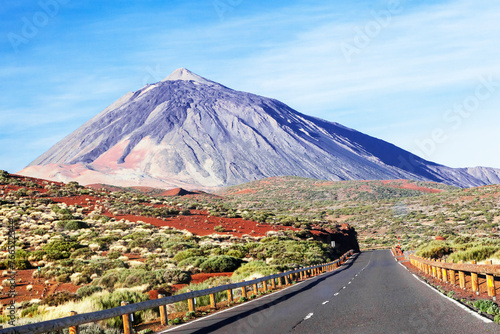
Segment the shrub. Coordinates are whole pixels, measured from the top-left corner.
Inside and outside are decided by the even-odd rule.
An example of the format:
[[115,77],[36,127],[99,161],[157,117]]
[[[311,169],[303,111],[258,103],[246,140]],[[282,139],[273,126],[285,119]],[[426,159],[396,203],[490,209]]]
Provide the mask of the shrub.
[[153,271],[135,268],[133,269],[116,269],[107,271],[102,277],[95,281],[95,285],[96,285],[106,288],[113,288],[122,286],[127,288],[140,285],[147,284],[152,288],[158,286],[168,283],[175,284],[182,284],[189,283],[191,277],[189,273],[178,269],[161,269]]
[[21,316],[24,317],[32,317],[38,314],[38,309],[39,305],[38,304],[34,304],[25,309],[21,311]]
[[189,272],[178,270],[180,269],[168,269],[163,271],[162,278],[164,283],[179,284],[186,284],[190,282],[191,280],[191,275]]
[[200,265],[208,258],[201,256],[193,256],[179,262],[178,265],[180,267],[185,267],[189,266],[200,267]]
[[455,252],[448,257],[456,262],[461,261],[469,261],[473,260],[480,261],[487,259],[497,252],[499,249],[499,247],[491,246],[475,246],[477,247],[472,247],[462,251]]
[[43,249],[46,253],[47,259],[52,260],[57,260],[67,258],[69,258],[72,252],[80,248],[86,247],[76,242],[70,241],[53,241],[43,246]]
[[500,314],[500,310],[497,304],[490,300],[478,300],[473,303],[474,307],[478,308],[481,312],[486,313],[492,315],[498,315]]
[[[127,301],[132,304],[148,300],[149,298],[147,294],[137,292],[125,291],[115,291],[115,292],[97,296],[91,298],[92,299],[97,308],[100,310],[108,309],[120,306],[122,301]],[[123,325],[122,316],[113,318],[102,321],[104,324],[110,327],[117,328],[121,328]],[[142,311],[134,313],[134,324],[136,325],[140,323],[144,320],[144,316],[146,311]]]
[[66,303],[70,301],[74,301],[78,300],[78,296],[75,294],[68,291],[62,291],[54,293],[48,296],[43,299],[42,303],[47,305],[50,306],[57,306]]
[[226,229],[221,225],[218,225],[214,227],[214,230],[217,232],[225,232]]
[[69,274],[65,273],[67,274],[62,274],[57,277],[56,280],[58,282],[62,283],[66,283],[70,281],[70,274]]
[[197,248],[191,248],[178,252],[173,258],[173,262],[174,260],[177,264],[178,263],[182,261],[191,257],[195,257],[204,256],[205,252],[201,249]]
[[452,252],[452,248],[445,242],[439,241],[433,241],[428,244],[420,246],[416,251],[416,255],[419,256],[426,258],[438,259],[442,257],[451,253]]
[[78,289],[77,291],[77,295],[78,295],[81,297],[86,297],[90,296],[95,293],[100,292],[103,290],[102,287],[98,286],[90,285],[89,286],[85,286]]
[[271,266],[267,265],[264,261],[252,261],[248,263],[245,263],[234,272],[231,279],[235,282],[239,282],[243,279],[245,279],[254,274],[259,274],[262,276],[266,276],[270,275],[275,274],[281,271],[279,266]]
[[200,265],[200,269],[204,272],[210,273],[227,272],[231,272],[237,269],[241,264],[243,260],[228,256],[223,255],[219,256],[215,256],[211,257],[205,261]]
[[74,220],[70,220],[65,223],[64,228],[67,230],[77,230],[86,228],[90,227],[85,222],[81,221]]

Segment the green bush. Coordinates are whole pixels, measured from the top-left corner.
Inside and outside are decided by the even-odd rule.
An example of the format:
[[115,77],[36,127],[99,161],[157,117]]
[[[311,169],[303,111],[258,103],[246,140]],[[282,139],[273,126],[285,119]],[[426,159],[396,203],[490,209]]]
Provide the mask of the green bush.
[[481,312],[486,313],[492,315],[498,315],[500,314],[500,310],[497,304],[490,300],[478,300],[473,303],[474,307],[479,309]]
[[63,274],[59,275],[56,279],[57,282],[61,283],[65,283],[70,282],[70,274]]
[[173,262],[174,260],[177,264],[178,263],[191,257],[195,257],[204,256],[205,252],[201,249],[197,248],[191,248],[178,252],[173,258]]
[[472,261],[470,260],[482,261],[487,259],[497,252],[500,248],[499,246],[475,246],[477,247],[472,247],[462,251],[455,252],[448,257],[456,262],[461,260],[464,261]]
[[38,304],[34,304],[25,309],[21,311],[21,317],[32,317],[37,315],[38,313],[38,309],[39,305]]
[[428,244],[423,245],[418,248],[415,255],[427,258],[438,259],[453,252],[452,249],[448,243],[441,241],[433,241]]
[[48,260],[57,260],[67,258],[69,258],[72,252],[80,248],[84,248],[85,247],[76,242],[70,241],[53,241],[42,247],[46,254]]
[[191,279],[190,273],[176,269],[161,269],[153,271],[142,269],[132,268],[134,269],[113,269],[108,271],[100,278],[94,281],[94,284],[105,288],[130,287],[148,284],[151,288],[160,286],[168,283],[173,284],[183,284],[188,283]]
[[203,256],[193,256],[181,261],[178,263],[178,267],[185,267],[189,266],[200,267],[200,266],[207,258]]
[[[99,310],[103,310],[112,308],[120,306],[122,301],[127,301],[131,304],[145,301],[149,299],[148,295],[143,293],[127,291],[115,291],[115,292],[93,297],[92,298],[93,302]],[[113,318],[102,321],[107,326],[115,328],[121,328],[123,325],[122,316]],[[144,319],[143,317],[146,311],[142,311],[134,313],[134,325],[141,323]]]
[[78,289],[76,293],[81,297],[86,297],[90,296],[95,293],[100,292],[103,290],[101,286],[87,285],[89,286],[85,286]]
[[270,275],[275,274],[281,271],[279,266],[273,266],[267,265],[265,261],[257,260],[245,263],[241,266],[233,273],[232,278],[233,282],[238,282],[242,280],[247,278],[253,274],[259,274],[263,276],[267,276]]
[[200,265],[200,269],[204,272],[208,273],[231,272],[237,269],[241,264],[243,260],[229,256],[221,255],[219,256],[215,256],[211,257],[205,261]]
[[88,224],[82,221],[74,220],[70,220],[65,223],[64,228],[67,230],[77,230],[87,228],[89,227]]
[[79,297],[75,294],[68,291],[59,291],[44,298],[42,302],[44,304],[50,306],[57,306],[61,305],[70,301],[74,301],[79,299]]

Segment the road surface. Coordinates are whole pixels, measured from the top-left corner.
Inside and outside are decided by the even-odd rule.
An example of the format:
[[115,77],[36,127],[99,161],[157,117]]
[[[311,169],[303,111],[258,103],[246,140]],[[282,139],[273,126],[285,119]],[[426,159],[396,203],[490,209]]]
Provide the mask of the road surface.
[[161,333],[217,333],[221,334],[314,333],[426,333],[500,333],[500,326],[468,312],[416,279],[411,273],[395,261],[389,250],[378,250],[364,252],[355,256],[341,268],[295,285],[287,289],[229,309],[184,325],[177,326]]

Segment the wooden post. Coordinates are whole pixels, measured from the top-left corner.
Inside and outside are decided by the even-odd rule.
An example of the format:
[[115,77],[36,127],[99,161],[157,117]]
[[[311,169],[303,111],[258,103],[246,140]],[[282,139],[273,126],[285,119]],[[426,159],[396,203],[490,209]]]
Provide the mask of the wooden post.
[[[130,314],[124,314],[122,315],[124,330],[124,334],[131,334],[131,330],[132,326],[130,319]],[[122,301],[121,304],[121,306],[125,306],[129,304],[127,301]]]
[[[79,332],[78,326],[73,326],[69,327],[69,334],[78,334]],[[74,311],[70,311],[70,316],[73,316],[77,314],[78,313]]]
[[263,286],[263,291],[266,292],[268,291],[267,281],[264,281],[262,282]]
[[284,276],[285,280],[285,285],[288,286],[289,284],[289,280],[288,275],[286,275]]
[[276,289],[276,284],[275,279],[274,277],[271,281],[271,289],[274,290]]
[[[245,297],[246,299],[247,295],[246,290],[246,286],[244,286],[241,288],[242,296],[243,297]],[[243,282],[244,282],[244,280],[240,281]]]
[[456,285],[456,280],[455,271],[450,269],[449,272],[449,276],[450,282],[451,284]]
[[[189,312],[195,312],[195,302],[193,298],[189,298],[188,301],[188,308]],[[192,292],[192,290],[188,289],[187,292]]]
[[[465,289],[466,285],[465,276],[465,272],[461,271],[459,271],[459,280],[460,288]],[[457,262],[460,264],[461,264],[464,262],[462,261]]]
[[255,296],[257,296],[258,292],[258,286],[256,282],[254,285],[253,283],[253,291]]
[[232,289],[228,289],[227,292],[228,299],[228,303],[233,302],[233,291]]
[[[216,308],[216,301],[215,294],[213,293],[211,294],[210,295],[210,302],[211,308]],[[210,284],[209,289],[214,288]]]
[[282,287],[282,277],[278,277],[277,280],[278,278],[278,287]]
[[[488,296],[492,297],[493,300],[496,300],[496,292],[495,279],[493,275],[487,274],[486,275],[488,295]],[[485,264],[490,265],[492,265],[492,260],[489,260],[485,262]]]
[[291,285],[294,280],[293,275],[294,274],[291,274],[289,275],[290,283]]
[[432,277],[436,277],[436,268],[433,266],[431,266],[432,272]]
[[[162,305],[160,306],[159,307],[160,313],[160,317],[161,325],[164,326],[168,324],[168,319],[166,305]],[[158,299],[164,298],[164,295],[160,294],[158,294]]]
[[444,268],[442,268],[442,274],[443,280],[444,282],[448,282],[447,274],[447,270]]
[[486,276],[487,282],[488,296],[493,297],[494,300],[496,300],[496,294],[495,279],[493,275],[491,275],[487,274]]
[[[478,274],[476,273],[471,272],[471,277],[472,291],[479,295],[479,287],[478,278]],[[476,264],[476,260],[472,260],[471,262],[472,264]]]

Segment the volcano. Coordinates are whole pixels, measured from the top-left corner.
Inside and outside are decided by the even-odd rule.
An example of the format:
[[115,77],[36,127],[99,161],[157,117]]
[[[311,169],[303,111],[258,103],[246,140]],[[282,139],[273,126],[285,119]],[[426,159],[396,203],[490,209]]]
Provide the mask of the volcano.
[[440,182],[463,187],[480,186],[499,180],[500,169],[454,169],[425,160],[392,144],[338,124],[303,114],[277,100],[231,89],[181,68],[160,82],[148,85],[135,92],[128,93],[52,147],[18,174],[58,181],[76,181],[82,184],[102,183],[123,186],[149,186],[159,188],[207,189],[233,185],[274,176],[299,176],[327,180],[409,179]]

